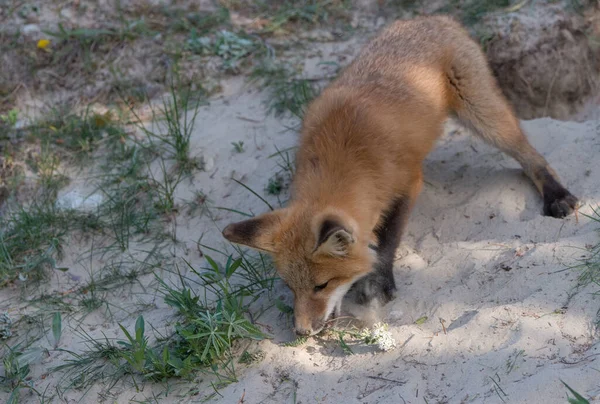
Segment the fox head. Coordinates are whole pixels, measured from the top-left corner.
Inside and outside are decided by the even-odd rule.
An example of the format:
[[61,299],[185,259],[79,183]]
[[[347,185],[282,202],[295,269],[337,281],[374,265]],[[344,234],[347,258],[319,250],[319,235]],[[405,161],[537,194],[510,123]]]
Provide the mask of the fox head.
[[362,239],[360,230],[354,220],[342,212],[331,209],[315,214],[314,209],[291,206],[247,220],[228,225],[223,231],[223,236],[229,241],[269,253],[273,259],[277,272],[294,294],[294,321],[296,333],[300,335],[314,335],[321,331],[332,314],[338,315],[341,307],[342,299],[353,283],[370,272],[375,258],[369,246],[369,240]]

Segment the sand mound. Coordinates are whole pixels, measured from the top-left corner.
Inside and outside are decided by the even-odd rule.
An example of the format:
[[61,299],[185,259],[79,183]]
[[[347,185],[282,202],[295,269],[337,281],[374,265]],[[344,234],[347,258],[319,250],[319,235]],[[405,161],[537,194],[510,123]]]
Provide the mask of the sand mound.
[[488,23],[485,29],[484,40],[488,40],[486,47],[491,66],[505,94],[511,101],[520,117],[526,119],[548,116],[558,119],[567,119],[582,110],[586,102],[598,94],[598,74],[600,70],[598,48],[593,39],[597,36],[593,22],[599,19],[590,11],[590,15],[568,13],[563,5],[525,9],[519,13],[504,16]]

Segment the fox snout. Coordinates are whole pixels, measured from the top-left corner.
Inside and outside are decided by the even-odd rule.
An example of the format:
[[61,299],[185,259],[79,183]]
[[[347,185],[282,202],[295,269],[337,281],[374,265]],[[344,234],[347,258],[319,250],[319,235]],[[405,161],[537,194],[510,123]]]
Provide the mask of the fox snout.
[[300,336],[311,336],[317,334],[322,330],[326,323],[328,313],[327,306],[327,300],[316,298],[312,296],[297,295],[294,302],[294,326],[296,334]]
[[298,336],[310,336],[318,334],[324,327],[326,322],[324,319],[320,319],[312,320],[309,318],[304,318],[295,316],[294,320],[295,326],[295,331]]

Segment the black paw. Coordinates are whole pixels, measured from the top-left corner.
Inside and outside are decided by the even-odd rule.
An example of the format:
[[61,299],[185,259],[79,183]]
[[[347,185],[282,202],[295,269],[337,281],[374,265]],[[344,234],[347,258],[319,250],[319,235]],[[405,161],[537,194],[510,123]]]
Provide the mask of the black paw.
[[556,218],[563,218],[571,214],[576,208],[578,203],[578,199],[566,190],[558,196],[555,194],[548,198],[544,197],[544,215],[549,216]]
[[377,273],[372,273],[361,279],[354,284],[350,290],[354,295],[355,302],[361,305],[366,305],[375,299],[379,300],[382,305],[384,305],[395,298],[396,287],[395,283]]

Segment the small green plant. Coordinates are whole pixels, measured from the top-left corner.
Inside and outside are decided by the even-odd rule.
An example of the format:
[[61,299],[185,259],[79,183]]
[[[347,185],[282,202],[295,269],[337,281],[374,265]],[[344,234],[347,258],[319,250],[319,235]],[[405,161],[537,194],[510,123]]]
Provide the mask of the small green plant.
[[[309,0],[300,2],[287,1],[263,3],[263,12],[267,12],[272,16],[262,32],[266,33],[284,30],[286,26],[292,23],[298,23],[309,26],[325,23],[332,19],[335,21],[344,21],[347,17],[347,6],[345,1],[341,0]],[[270,5],[271,9],[267,9]]]
[[192,157],[190,146],[196,120],[203,98],[194,94],[191,84],[181,91],[173,78],[170,85],[170,96],[162,99],[162,105],[158,111],[151,107],[154,120],[164,125],[150,129],[133,109],[131,111],[135,117],[134,124],[146,134],[151,148],[157,148],[160,152],[164,152],[176,162],[178,171],[187,173],[194,169],[203,169],[202,159]]
[[4,376],[0,376],[0,387],[10,393],[7,403],[12,404],[17,404],[20,400],[20,393],[23,389],[32,391],[41,397],[39,392],[35,389],[33,382],[30,377],[30,365],[41,358],[44,350],[38,347],[32,347],[22,350],[20,345],[10,347],[5,345],[3,355],[3,364]]
[[357,330],[347,329],[335,329],[331,331],[337,334],[343,351],[347,354],[353,354],[353,352],[345,340],[344,337],[350,337],[359,342],[368,345],[377,345],[380,350],[385,351],[389,351],[396,348],[396,342],[392,335],[388,330],[388,325],[384,323],[377,323],[370,329]]
[[283,346],[288,347],[296,347],[300,346],[304,344],[308,341],[308,337],[303,336],[299,336],[294,340],[287,342],[284,343]]
[[251,290],[245,285],[234,285],[231,281],[243,264],[243,258],[235,260],[230,256],[222,269],[212,258],[205,256],[209,267],[202,271],[197,271],[188,264],[189,269],[202,280],[206,293],[210,291],[211,299],[207,295],[202,299],[192,291],[184,276],[178,274],[181,284],[176,286],[169,285],[160,277],[156,276],[165,303],[176,310],[181,320],[175,325],[173,335],[151,344],[147,335],[144,317],[138,316],[133,334],[120,324],[125,340],[96,340],[83,332],[84,339],[89,349],[82,353],[67,351],[72,357],[53,370],[63,372],[64,389],[88,387],[94,380],[109,381],[109,390],[124,376],[155,380],[164,380],[174,377],[188,378],[196,372],[207,372],[231,381],[235,379],[235,370],[232,359],[234,342],[243,339],[261,339],[265,336],[246,316],[251,299]]
[[[600,287],[600,242],[593,245],[587,246],[588,253],[586,257],[580,261],[580,263],[569,268],[576,269],[582,270],[579,276],[579,284],[582,286],[593,284]],[[600,225],[600,207],[592,208],[592,214],[590,215],[582,214]]]
[[0,316],[0,339],[4,340],[10,338],[12,335],[12,330],[13,320],[9,314],[8,312],[3,312]]
[[251,74],[252,80],[262,80],[261,86],[267,89],[269,96],[267,103],[267,107],[268,113],[273,113],[276,117],[288,115],[294,116],[300,119],[303,117],[306,106],[317,96],[318,90],[312,82],[306,79],[298,78],[290,67],[279,64],[274,64],[271,60],[266,60],[261,64],[254,68]]
[[52,151],[48,141],[43,141],[40,150],[40,154],[30,161],[31,168],[37,173],[39,184],[43,192],[48,192],[48,196],[54,197],[59,189],[68,184],[70,178],[58,172],[61,165],[59,156]]
[[98,221],[94,216],[72,210],[60,210],[50,204],[39,201],[26,208],[20,207],[0,219],[0,287],[14,280],[29,281],[40,280],[46,275],[45,268],[62,269],[57,264],[57,259],[62,258],[62,248],[71,230],[83,230],[92,232],[98,229]]
[[19,110],[15,108],[12,108],[8,113],[0,115],[0,120],[9,126],[12,127],[16,126],[18,119]]
[[243,141],[239,141],[237,142],[232,142],[233,148],[235,152],[239,153],[243,153],[244,151],[244,143]]
[[269,195],[279,195],[284,189],[285,185],[284,181],[284,177],[279,173],[276,173],[273,177],[269,178],[269,180],[265,190]]
[[464,1],[460,0],[451,0],[450,2],[437,10],[436,13],[447,13],[457,15],[466,26],[472,26],[480,22],[482,18],[491,13],[504,9],[510,10],[511,0],[468,0]]
[[224,30],[219,31],[214,37],[199,37],[194,29],[187,42],[187,46],[189,50],[195,53],[206,55],[212,55],[220,57],[223,61],[223,67],[227,70],[235,72],[239,70],[240,64],[251,55],[263,49],[262,44],[255,39],[248,36],[242,33],[234,33],[230,31]]
[[247,350],[245,350],[240,357],[239,361],[237,362],[248,365],[256,363],[261,361],[265,357],[265,353],[264,352],[259,350],[255,352],[252,353]]
[[44,141],[50,141],[58,147],[66,149],[67,151],[74,152],[76,157],[81,161],[83,157],[88,156],[100,145],[105,135],[110,139],[119,137],[123,135],[122,130],[113,120],[112,114],[109,112],[102,114],[92,112],[88,106],[82,113],[76,113],[64,108],[55,110],[52,117],[48,120],[37,125],[37,134]]

